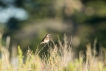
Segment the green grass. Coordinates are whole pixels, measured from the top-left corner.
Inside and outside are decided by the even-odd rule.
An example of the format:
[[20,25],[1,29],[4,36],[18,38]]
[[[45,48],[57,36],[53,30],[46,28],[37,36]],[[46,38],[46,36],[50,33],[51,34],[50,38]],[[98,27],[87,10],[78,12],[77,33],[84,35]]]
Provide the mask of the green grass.
[[[58,45],[56,44],[52,41],[53,46],[51,46],[49,45],[48,55],[44,54],[41,56],[39,56],[39,52],[42,51],[37,49],[36,52],[32,52],[32,50],[28,49],[26,55],[23,55],[23,53],[19,45],[18,48],[18,55],[17,57],[18,61],[17,65],[13,65],[10,61],[9,58],[9,54],[8,47],[7,49],[4,45],[4,48],[0,42],[0,50],[2,55],[0,59],[0,71],[106,71],[106,52],[104,48],[101,48],[101,50],[100,55],[99,53],[97,57],[97,53],[95,49],[95,44],[97,43],[94,43],[94,45],[93,49],[92,49],[90,44],[87,44],[86,49],[87,47],[86,53],[81,52],[80,51],[79,56],[78,58],[74,58],[74,56],[75,52],[71,50],[74,48],[70,46],[72,41],[70,43],[67,39],[69,38],[65,37],[64,38],[64,43],[62,43],[58,38]],[[0,40],[2,40],[1,38]]]

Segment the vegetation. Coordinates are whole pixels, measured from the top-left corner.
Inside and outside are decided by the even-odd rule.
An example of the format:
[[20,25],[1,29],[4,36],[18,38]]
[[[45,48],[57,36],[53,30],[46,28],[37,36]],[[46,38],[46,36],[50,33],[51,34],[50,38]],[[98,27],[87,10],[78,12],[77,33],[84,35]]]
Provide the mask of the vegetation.
[[[106,44],[106,14],[106,1],[104,0],[0,0],[0,71],[106,71],[106,48],[105,50]],[[38,45],[44,36],[45,35],[49,33],[54,35],[51,35],[51,36],[53,40],[49,44],[39,45]],[[67,37],[65,36],[63,37],[63,33],[67,33]],[[56,34],[58,34],[59,38],[57,40]],[[70,35],[74,36],[73,37],[72,36],[70,40]],[[94,38],[98,39],[94,41]],[[63,38],[63,40],[59,40],[62,39]],[[11,37],[11,42],[10,40]]]
[[[105,49],[101,48],[101,52],[97,53],[95,49],[96,40],[95,40],[93,49],[92,49],[90,44],[87,44],[85,53],[81,52],[80,51],[79,56],[77,59],[74,54],[76,53],[73,51],[72,42],[72,36],[69,42],[68,39],[65,35],[64,38],[64,42],[60,41],[60,39],[58,39],[58,44],[56,44],[52,41],[51,43],[54,45],[48,45],[49,48],[47,56],[44,52],[42,55],[43,56],[39,56],[40,51],[42,51],[42,49],[40,50],[36,49],[36,51],[34,52],[31,51],[30,48],[28,49],[26,54],[24,55],[19,45],[18,48],[18,56],[16,58],[18,59],[15,59],[14,63],[10,62],[9,59],[9,54],[8,50],[6,46],[4,48],[0,42],[0,46],[1,51],[0,66],[0,71],[106,71],[106,53]],[[46,45],[45,44],[42,48],[44,49]],[[38,46],[37,48],[39,48]]]

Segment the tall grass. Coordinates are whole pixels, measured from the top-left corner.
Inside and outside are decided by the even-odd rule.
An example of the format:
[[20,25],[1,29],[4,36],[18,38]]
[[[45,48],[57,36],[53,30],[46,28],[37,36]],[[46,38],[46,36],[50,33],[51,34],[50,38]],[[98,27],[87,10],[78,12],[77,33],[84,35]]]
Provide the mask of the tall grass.
[[[25,54],[24,56],[23,53],[19,45],[17,48],[18,50],[18,55],[15,60],[16,60],[16,64],[12,64],[12,63],[9,59],[9,54],[10,52],[8,50],[8,46],[6,45],[7,46],[2,46],[1,41],[2,43],[2,36],[0,39],[1,43],[0,41],[0,50],[1,54],[0,63],[0,71],[106,71],[106,53],[105,49],[101,48],[101,52],[98,53],[101,53],[97,55],[97,53],[95,49],[95,45],[96,43],[95,41],[94,45],[93,49],[92,49],[90,44],[87,44],[86,49],[87,47],[86,53],[81,52],[80,51],[79,56],[78,58],[74,58],[74,56],[75,52],[71,49],[73,49],[72,44],[72,36],[70,40],[67,39],[70,39],[65,36],[64,37],[64,42],[61,42],[59,38],[58,39],[58,44],[56,44],[52,41],[53,46],[49,45],[48,46],[49,48],[47,56],[46,54],[42,54],[41,58],[39,55],[39,51],[40,51],[42,50],[38,50],[35,52],[31,52],[33,51],[29,49],[28,48],[26,56]],[[43,48],[45,48],[44,46]]]

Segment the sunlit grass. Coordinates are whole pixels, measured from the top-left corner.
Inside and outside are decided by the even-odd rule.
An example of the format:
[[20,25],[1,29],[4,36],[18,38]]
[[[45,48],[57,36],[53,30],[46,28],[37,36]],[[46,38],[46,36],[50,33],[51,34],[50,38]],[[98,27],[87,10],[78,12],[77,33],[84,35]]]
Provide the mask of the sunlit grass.
[[[48,54],[42,54],[42,56],[39,56],[39,51],[42,51],[37,49],[37,51],[36,52],[32,52],[32,50],[30,49],[27,50],[26,55],[24,55],[19,45],[17,48],[18,50],[17,62],[19,62],[15,64],[17,65],[14,65],[10,62],[9,57],[9,53],[8,48],[7,48],[0,43],[1,46],[0,47],[1,56],[0,61],[0,71],[106,71],[106,53],[105,49],[101,48],[101,50],[100,54],[97,55],[97,53],[95,49],[95,45],[96,43],[95,41],[94,45],[93,49],[92,49],[90,44],[87,44],[86,49],[87,47],[86,53],[81,52],[80,51],[79,56],[78,58],[74,58],[74,54],[75,52],[71,50],[73,50],[72,43],[72,36],[71,39],[66,37],[65,35],[63,41],[65,42],[61,42],[61,41],[58,37],[58,44],[54,43],[54,41],[52,41],[50,42],[54,45],[48,45],[49,49],[48,50]],[[3,40],[1,39],[0,39],[1,41]]]

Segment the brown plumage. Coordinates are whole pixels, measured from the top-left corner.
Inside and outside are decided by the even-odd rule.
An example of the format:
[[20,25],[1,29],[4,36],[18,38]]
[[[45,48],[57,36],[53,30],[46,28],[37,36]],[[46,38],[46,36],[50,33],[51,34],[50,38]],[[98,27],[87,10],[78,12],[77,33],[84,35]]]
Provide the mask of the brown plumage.
[[50,34],[47,34],[42,40],[40,44],[48,43],[50,40]]

